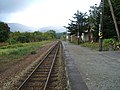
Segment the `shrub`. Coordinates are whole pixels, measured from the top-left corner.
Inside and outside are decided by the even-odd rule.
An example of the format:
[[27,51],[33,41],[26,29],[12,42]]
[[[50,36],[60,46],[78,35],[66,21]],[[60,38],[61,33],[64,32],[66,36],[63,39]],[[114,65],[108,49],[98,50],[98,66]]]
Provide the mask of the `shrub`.
[[82,43],[79,45],[86,47],[88,47],[92,49],[98,50],[99,43],[95,43],[85,42],[86,43]]
[[115,50],[116,42],[115,40],[111,38],[112,39],[105,39],[103,40],[103,44],[105,48],[105,50]]
[[103,42],[104,44],[109,45],[114,45],[115,44],[115,40],[113,39],[104,39]]
[[9,39],[6,41],[10,44],[16,44],[18,42],[14,39]]

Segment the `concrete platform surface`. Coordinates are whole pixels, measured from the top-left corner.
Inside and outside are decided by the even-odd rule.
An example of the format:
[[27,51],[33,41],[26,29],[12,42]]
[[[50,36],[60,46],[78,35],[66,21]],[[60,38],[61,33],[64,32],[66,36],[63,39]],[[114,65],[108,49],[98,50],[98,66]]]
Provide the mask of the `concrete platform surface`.
[[66,62],[67,71],[71,88],[71,90],[120,90],[120,51],[116,51],[102,52],[92,50],[88,48],[87,48],[72,44],[68,42],[62,42],[64,46],[64,50]]

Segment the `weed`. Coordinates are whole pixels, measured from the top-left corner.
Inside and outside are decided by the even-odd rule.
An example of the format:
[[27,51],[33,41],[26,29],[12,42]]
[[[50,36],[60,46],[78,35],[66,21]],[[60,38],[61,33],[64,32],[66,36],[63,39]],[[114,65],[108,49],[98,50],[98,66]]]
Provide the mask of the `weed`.
[[23,57],[26,55],[32,54],[36,54],[36,50],[41,47],[50,42],[52,41],[43,41],[41,42],[37,42],[27,43],[23,43],[25,44],[21,43],[12,45],[4,46],[0,47],[0,56],[7,57],[11,59],[13,59]]

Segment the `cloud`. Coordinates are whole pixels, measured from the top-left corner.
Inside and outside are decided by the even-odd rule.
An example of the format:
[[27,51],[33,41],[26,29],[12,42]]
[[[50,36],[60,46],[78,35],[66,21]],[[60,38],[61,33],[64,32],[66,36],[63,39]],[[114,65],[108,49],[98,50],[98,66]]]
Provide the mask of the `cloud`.
[[19,10],[21,10],[28,6],[30,4],[32,4],[30,3],[34,0],[0,0],[0,13],[10,13],[15,12]]
[[69,21],[77,10],[80,10],[82,12],[87,12],[90,8],[90,6],[95,4],[96,3],[101,1],[99,0],[0,0],[0,20],[4,21],[5,22],[20,23],[28,26],[32,26],[39,27],[51,25],[67,25]]
[[22,11],[28,7],[32,4],[40,0],[0,0],[0,21],[9,21],[10,18],[12,13],[16,13],[17,12]]

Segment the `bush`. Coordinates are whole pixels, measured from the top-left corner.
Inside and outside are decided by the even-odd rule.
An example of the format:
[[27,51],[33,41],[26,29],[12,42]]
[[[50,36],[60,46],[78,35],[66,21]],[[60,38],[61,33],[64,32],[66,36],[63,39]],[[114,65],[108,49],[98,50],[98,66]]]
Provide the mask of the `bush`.
[[115,40],[113,39],[104,39],[103,42],[104,44],[109,45],[114,45],[115,44]]
[[12,44],[16,44],[18,42],[14,39],[8,39],[7,42],[11,45]]
[[115,40],[111,38],[112,39],[104,39],[103,42],[104,47],[105,45],[105,50],[115,50],[116,42]]
[[86,43],[82,43],[79,45],[86,47],[88,47],[95,50],[98,50],[99,43],[95,43],[85,42]]

